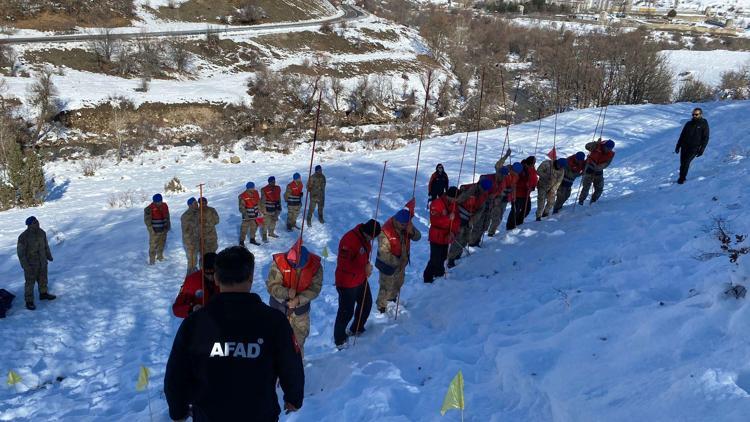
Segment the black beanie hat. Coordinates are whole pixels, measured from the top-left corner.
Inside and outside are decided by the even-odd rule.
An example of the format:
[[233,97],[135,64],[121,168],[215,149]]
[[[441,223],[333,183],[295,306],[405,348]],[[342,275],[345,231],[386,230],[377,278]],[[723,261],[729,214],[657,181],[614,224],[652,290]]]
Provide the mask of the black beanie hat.
[[375,219],[371,219],[360,226],[360,230],[362,234],[365,234],[369,236],[376,237],[380,234],[381,230],[381,225]]
[[449,187],[446,193],[447,196],[451,198],[456,198],[458,195],[458,191],[457,187],[453,186]]
[[204,269],[214,270],[215,268],[215,262],[217,257],[217,253],[209,252],[204,255],[203,265]]

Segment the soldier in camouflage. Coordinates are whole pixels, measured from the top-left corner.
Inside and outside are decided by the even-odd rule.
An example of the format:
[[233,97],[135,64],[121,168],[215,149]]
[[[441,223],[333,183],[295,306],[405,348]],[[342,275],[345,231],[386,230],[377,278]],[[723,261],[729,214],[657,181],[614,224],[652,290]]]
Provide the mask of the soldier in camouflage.
[[540,221],[548,216],[553,207],[557,191],[563,179],[568,164],[566,158],[559,158],[554,161],[546,160],[541,163],[537,169],[539,179],[537,187],[537,200],[536,221]]
[[157,259],[160,261],[164,259],[163,254],[168,231],[171,229],[171,225],[168,205],[164,202],[161,194],[155,194],[152,199],[152,203],[144,209],[144,222],[147,228],[149,235],[149,264],[153,265]]
[[39,284],[39,296],[40,300],[54,300],[56,296],[48,292],[47,264],[53,260],[49,247],[46,234],[40,227],[39,221],[33,216],[26,219],[27,229],[19,236],[17,246],[17,254],[21,265],[24,271],[25,284],[24,293],[27,310],[35,310],[34,297],[34,288],[35,284]]
[[260,204],[260,209],[263,216],[264,223],[262,228],[264,238],[270,237],[274,238],[278,238],[278,236],[275,232],[276,225],[282,208],[281,203],[281,194],[280,187],[276,185],[276,180],[274,176],[268,177],[268,184],[261,189]]
[[203,224],[202,228],[204,254],[207,253],[216,253],[218,246],[218,236],[216,227],[220,222],[220,218],[216,209],[207,205],[208,203],[207,198],[203,197],[201,200],[201,206],[199,212],[199,219],[202,219]]
[[[239,211],[242,218],[242,222],[240,230],[240,246],[245,246],[244,242],[248,234],[250,235],[250,243],[254,245],[260,245],[256,239],[256,234],[258,227],[258,219],[263,215],[259,209],[260,201],[260,194],[255,188],[255,182],[248,182],[246,185],[246,190],[238,196],[239,206]],[[265,231],[261,229],[262,241],[267,244],[268,240]]]
[[379,291],[376,302],[379,313],[385,313],[388,302],[396,301],[405,280],[405,271],[410,259],[410,242],[421,240],[421,233],[411,224],[411,213],[407,208],[398,212],[384,224],[378,238],[378,251],[376,265],[380,272],[379,283]]
[[292,182],[287,185],[284,195],[284,199],[287,205],[287,224],[286,222],[287,231],[291,231],[295,228],[299,228],[297,225],[297,221],[302,205],[302,201],[304,185],[301,181],[301,175],[298,173],[294,173]]
[[306,218],[308,225],[311,225],[312,216],[315,209],[317,206],[318,214],[318,219],[321,224],[324,224],[323,209],[324,211],[325,198],[326,178],[322,171],[322,166],[317,165],[313,174],[308,182],[309,207]]
[[187,275],[197,270],[198,256],[200,251],[199,232],[199,217],[198,213],[199,207],[198,202],[193,196],[187,201],[188,209],[182,215],[180,220],[181,224],[182,238],[183,244],[187,257]]
[[298,241],[287,253],[274,254],[266,282],[269,295],[269,306],[282,312],[287,316],[303,355],[304,355],[304,344],[310,330],[310,313],[311,303],[321,292],[323,280],[323,268],[321,264],[321,258],[311,253]]

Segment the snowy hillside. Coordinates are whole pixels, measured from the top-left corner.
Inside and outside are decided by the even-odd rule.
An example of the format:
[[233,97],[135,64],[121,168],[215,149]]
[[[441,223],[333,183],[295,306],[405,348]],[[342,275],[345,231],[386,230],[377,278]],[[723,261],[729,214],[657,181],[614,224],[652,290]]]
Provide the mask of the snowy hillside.
[[[714,11],[719,12],[736,11],[741,10],[750,11],[750,0],[678,0],[676,9],[680,11],[696,11],[702,13],[710,6]],[[652,6],[658,8],[674,8],[675,0],[635,0],[633,6]]]
[[[306,400],[301,412],[281,419],[291,421],[458,421],[456,412],[440,418],[439,409],[450,380],[460,368],[466,380],[466,421],[745,421],[750,413],[750,327],[748,302],[723,296],[728,282],[750,283],[750,256],[741,257],[737,267],[724,256],[698,261],[699,255],[721,252],[718,242],[708,231],[717,217],[724,218],[737,234],[750,234],[749,102],[724,102],[704,105],[713,135],[705,155],[696,160],[686,185],[673,185],[678,164],[673,145],[693,105],[611,107],[604,136],[617,140],[617,157],[607,173],[606,194],[596,206],[567,207],[558,218],[526,224],[519,230],[489,239],[435,285],[424,285],[420,278],[429,253],[426,241],[415,243],[399,318],[374,316],[354,348],[334,353],[332,334],[337,298],[333,283],[336,245],[342,233],[373,215],[383,161],[388,159],[381,218],[393,214],[410,198],[417,146],[391,152],[327,152],[317,158],[328,177],[327,225],[313,225],[306,243],[319,254],[326,246],[332,255],[325,263],[325,288],[312,307],[312,330],[306,346]],[[198,149],[175,149],[143,155],[140,161],[105,166],[95,177],[84,178],[77,163],[53,163],[45,170],[54,180],[49,200],[42,208],[0,212],[0,271],[4,287],[22,296],[23,278],[14,251],[25,217],[36,214],[49,237],[54,260],[50,267],[51,291],[59,295],[55,302],[41,302],[34,313],[24,310],[22,297],[0,326],[0,371],[17,370],[25,385],[0,389],[0,420],[149,421],[148,395],[134,391],[140,364],[152,369],[151,407],[155,421],[168,421],[162,389],[164,367],[179,320],[171,316],[171,304],[180,287],[185,265],[177,221],[187,199],[196,192],[167,197],[176,224],[168,242],[167,261],[148,267],[140,196],[149,197],[175,175],[189,188],[205,181],[209,200],[222,216],[219,233],[221,247],[236,243],[240,221],[235,198],[248,179],[260,183],[273,173],[282,183],[304,167],[309,150],[286,155],[239,151],[240,166],[204,158]],[[417,227],[426,234],[425,185],[435,164],[442,161],[453,182],[458,173],[462,135],[426,140],[419,175]],[[591,140],[598,110],[581,110],[559,116],[558,146],[567,156]],[[271,254],[291,246],[293,238],[286,233],[264,248],[252,248],[258,262],[254,290],[267,300],[264,281]],[[477,172],[488,172],[499,154],[504,128],[481,133]],[[533,153],[538,124],[530,123],[511,128],[513,160]],[[108,197],[132,190],[137,202],[134,208],[110,209]],[[552,147],[553,117],[543,120],[538,157]],[[474,151],[471,143],[467,156],[469,175]]]

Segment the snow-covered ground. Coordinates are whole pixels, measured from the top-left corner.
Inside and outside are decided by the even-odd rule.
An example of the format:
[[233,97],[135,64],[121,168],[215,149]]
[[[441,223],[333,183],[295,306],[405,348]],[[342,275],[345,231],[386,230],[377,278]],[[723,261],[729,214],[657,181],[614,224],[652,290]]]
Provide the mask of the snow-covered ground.
[[665,50],[660,53],[667,57],[670,68],[675,76],[675,84],[679,85],[681,80],[685,80],[685,76],[677,76],[683,74],[687,74],[694,79],[699,80],[713,87],[720,85],[722,74],[728,71],[734,71],[750,65],[750,52],[719,50],[704,51],[686,50]]
[[[679,11],[694,11],[702,13],[709,7],[716,12],[720,12],[744,10],[750,13],[750,0],[678,0],[676,9]],[[658,9],[664,9],[668,10],[675,7],[675,0],[637,0],[633,2],[633,7],[655,7]]]
[[[695,161],[687,185],[673,185],[677,163],[673,145],[693,104],[610,107],[604,136],[617,140],[615,163],[607,170],[606,193],[596,206],[567,207],[562,214],[541,223],[530,221],[518,230],[487,239],[444,278],[429,286],[420,280],[428,255],[427,241],[415,242],[399,317],[374,315],[355,347],[335,353],[331,339],[337,299],[333,283],[337,242],[344,232],[373,215],[383,161],[388,160],[380,219],[393,214],[410,198],[417,146],[386,152],[327,152],[317,157],[328,177],[327,224],[312,226],[305,241],[317,254],[327,247],[324,290],[312,307],[312,330],[306,346],[306,400],[301,412],[282,419],[292,421],[407,421],[460,420],[457,412],[440,419],[438,411],[450,380],[460,368],[466,380],[466,421],[745,421],[750,413],[750,330],[748,301],[725,298],[723,292],[728,282],[748,283],[750,256],[741,257],[737,267],[723,256],[701,262],[695,258],[706,252],[720,252],[719,244],[707,231],[720,216],[738,233],[750,233],[748,144],[750,101],[703,104],[711,126],[712,139],[704,156]],[[179,240],[179,216],[198,183],[207,183],[206,195],[223,219],[218,227],[221,248],[236,243],[240,222],[235,199],[248,179],[261,183],[272,173],[284,184],[296,170],[304,174],[309,151],[302,149],[290,155],[237,151],[243,164],[232,165],[205,158],[198,150],[177,148],[143,155],[133,162],[105,166],[95,177],[83,177],[76,162],[49,163],[46,175],[54,181],[48,202],[40,208],[0,212],[0,271],[4,287],[19,295],[14,308],[0,324],[0,371],[17,370],[24,384],[0,389],[0,420],[132,421],[149,419],[148,396],[155,421],[168,421],[162,387],[164,367],[178,322],[169,308],[180,287],[186,261]],[[60,296],[53,302],[39,302],[37,312],[23,310],[23,279],[14,248],[27,215],[37,215],[48,234],[55,261],[50,265],[50,290]],[[174,221],[164,263],[147,267],[147,248],[140,196],[149,197],[176,175],[191,191],[167,197]],[[425,140],[419,174],[417,227],[426,234],[425,185],[435,163],[443,162],[454,183],[458,171],[463,135]],[[557,141],[561,153],[571,154],[590,141],[599,111],[582,110],[559,115]],[[266,247],[252,247],[258,261],[253,290],[267,300],[264,281],[271,254],[288,248],[295,240],[286,233]],[[481,133],[477,173],[491,172],[506,131],[499,129]],[[533,154],[538,124],[532,122],[511,128],[513,160]],[[134,190],[137,206],[127,209],[109,209],[109,195]],[[134,391],[140,365],[153,371],[150,395]],[[554,118],[544,119],[538,157],[551,148]],[[462,183],[471,178],[473,143],[469,145]]]

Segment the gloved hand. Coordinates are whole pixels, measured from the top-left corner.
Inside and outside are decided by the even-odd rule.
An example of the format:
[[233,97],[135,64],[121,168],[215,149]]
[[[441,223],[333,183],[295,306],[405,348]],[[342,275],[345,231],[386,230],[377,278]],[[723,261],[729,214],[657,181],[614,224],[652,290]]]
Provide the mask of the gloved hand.
[[679,145],[675,147],[675,152],[676,154],[680,152],[680,147]]

